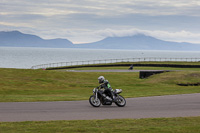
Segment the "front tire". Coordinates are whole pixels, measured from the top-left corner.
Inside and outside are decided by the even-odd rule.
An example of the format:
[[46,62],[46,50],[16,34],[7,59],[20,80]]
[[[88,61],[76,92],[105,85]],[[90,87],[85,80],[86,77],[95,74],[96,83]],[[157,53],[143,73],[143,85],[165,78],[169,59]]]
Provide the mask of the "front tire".
[[126,105],[126,101],[125,98],[120,95],[118,95],[117,100],[115,103],[116,105],[120,107],[124,107]]
[[89,100],[90,104],[94,107],[99,107],[101,104],[100,99],[98,97],[96,101],[96,98],[93,94],[92,96],[90,96]]

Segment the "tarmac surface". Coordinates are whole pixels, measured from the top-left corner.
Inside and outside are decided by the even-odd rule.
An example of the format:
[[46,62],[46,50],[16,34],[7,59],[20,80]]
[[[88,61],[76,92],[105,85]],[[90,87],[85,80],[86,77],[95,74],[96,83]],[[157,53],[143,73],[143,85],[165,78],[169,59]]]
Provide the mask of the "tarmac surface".
[[149,72],[154,71],[159,71],[157,72],[162,71],[164,70],[122,70],[116,69],[112,69],[110,70],[58,70],[61,71],[76,72],[134,72],[147,71]]
[[183,117],[196,116],[200,116],[200,93],[196,93],[194,94],[171,95],[161,96],[148,97],[132,98],[127,98],[127,103],[125,107],[119,107],[114,104],[111,106],[101,106],[97,108],[91,106],[88,100],[80,101],[70,101],[48,102],[13,102],[9,103],[4,102],[0,103],[0,122],[27,121],[38,121],[61,120],[82,120],[105,119],[110,119],[133,118],[135,119],[140,118],[148,118],[171,117]]

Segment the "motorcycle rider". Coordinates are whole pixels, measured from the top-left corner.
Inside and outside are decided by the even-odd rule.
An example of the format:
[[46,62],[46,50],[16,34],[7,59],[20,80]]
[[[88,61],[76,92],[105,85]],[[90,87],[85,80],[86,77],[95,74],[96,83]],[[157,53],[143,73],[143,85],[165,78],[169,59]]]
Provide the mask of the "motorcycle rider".
[[109,84],[108,80],[105,79],[104,76],[100,76],[99,78],[98,76],[98,82],[99,80],[100,87],[105,89],[105,92],[108,92],[110,95],[113,101],[116,101],[116,99],[114,95],[113,89],[111,87],[110,82]]

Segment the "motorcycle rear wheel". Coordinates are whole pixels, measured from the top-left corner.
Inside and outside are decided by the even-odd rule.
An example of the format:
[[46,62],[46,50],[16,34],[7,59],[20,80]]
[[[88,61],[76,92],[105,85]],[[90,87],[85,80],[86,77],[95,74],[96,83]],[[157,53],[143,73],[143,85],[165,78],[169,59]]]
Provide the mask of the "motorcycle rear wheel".
[[120,95],[118,95],[117,100],[115,103],[118,107],[124,107],[126,105],[126,101],[125,98]]
[[90,104],[94,107],[98,107],[102,104],[101,103],[99,98],[95,99],[97,98],[93,95],[91,96],[90,96],[89,100]]

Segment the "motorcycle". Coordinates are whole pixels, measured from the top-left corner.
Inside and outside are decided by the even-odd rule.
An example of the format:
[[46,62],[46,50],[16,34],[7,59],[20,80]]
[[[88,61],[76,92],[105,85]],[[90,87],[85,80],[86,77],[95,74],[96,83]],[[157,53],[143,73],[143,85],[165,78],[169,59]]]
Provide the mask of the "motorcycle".
[[113,102],[119,107],[124,107],[126,105],[126,101],[124,97],[120,95],[119,95],[122,91],[122,89],[115,89],[113,93],[116,98],[114,102],[111,97],[110,94],[109,94],[104,90],[106,89],[102,89],[99,85],[99,87],[93,89],[93,94],[94,95],[90,96],[89,100],[90,104],[94,107],[98,107],[102,104],[103,105],[112,105]]

